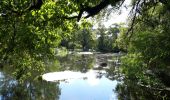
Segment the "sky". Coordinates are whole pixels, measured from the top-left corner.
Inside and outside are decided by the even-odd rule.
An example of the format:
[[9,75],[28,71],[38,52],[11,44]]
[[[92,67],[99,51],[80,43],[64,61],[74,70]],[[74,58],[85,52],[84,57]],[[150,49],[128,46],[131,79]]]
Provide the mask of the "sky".
[[[105,24],[103,25],[107,28],[113,24],[116,23],[126,23],[128,20],[128,16],[130,12],[131,8],[132,7],[128,7],[130,4],[131,0],[125,0],[124,4],[123,5],[119,11],[121,10],[121,12],[120,14],[117,10],[117,12],[111,13],[111,14],[108,20],[101,23],[103,24]],[[97,28],[98,26],[96,23],[93,28]],[[127,5],[127,8],[123,6]]]

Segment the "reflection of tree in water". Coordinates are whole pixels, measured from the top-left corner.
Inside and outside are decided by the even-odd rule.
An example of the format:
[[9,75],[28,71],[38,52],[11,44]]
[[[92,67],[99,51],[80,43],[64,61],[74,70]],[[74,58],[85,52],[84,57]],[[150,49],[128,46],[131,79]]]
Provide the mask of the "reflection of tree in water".
[[[0,76],[0,98],[3,100],[43,100],[58,100],[60,96],[61,92],[60,88],[59,87],[59,83],[54,83],[36,80],[35,81],[35,77],[38,77],[36,76],[42,74],[40,73],[31,73],[31,77],[34,77],[32,78],[26,78],[28,76],[25,76],[25,78],[23,78],[27,80],[22,80],[22,82],[21,83],[14,79],[11,73],[12,73],[12,70],[8,69],[4,69],[3,72],[2,79]],[[94,59],[93,56],[87,55],[67,55],[67,56],[56,59],[54,65],[49,62],[48,62],[51,67],[49,67],[48,66],[47,71],[53,71],[72,70],[76,71],[87,72],[88,70],[89,69],[93,67],[93,63]]]
[[108,68],[110,69],[105,69],[106,73],[106,77],[111,80],[117,80],[118,82],[118,83],[115,90],[114,90],[117,94],[118,99],[121,100],[169,100],[170,96],[170,91],[165,89],[159,89],[158,87],[156,88],[146,86],[138,84],[135,80],[126,79],[122,73],[121,74],[121,70],[120,66],[118,66],[112,65],[112,66]]
[[115,91],[116,92],[119,99],[120,100],[169,100],[168,97],[170,96],[170,92],[169,94],[168,91],[161,91],[146,87],[138,85],[137,84],[137,83],[131,81],[133,80],[124,80],[124,82],[118,84]]
[[58,58],[59,61],[61,66],[62,66],[63,70],[70,70],[83,72],[87,72],[88,70],[89,69],[93,67],[94,63],[94,59],[93,55],[76,54],[72,54],[68,55],[64,57]]
[[124,77],[120,71],[119,67],[115,66],[113,66],[108,69],[106,69],[106,77],[111,80],[116,80],[120,82],[124,80],[123,79]]
[[1,87],[0,91],[1,99],[4,100],[58,100],[61,93],[59,92],[61,92],[59,88],[59,85],[56,83],[51,83],[43,81],[24,81],[26,82],[19,84],[21,83],[19,83],[15,80],[10,77],[8,77],[4,75],[4,77],[0,80],[2,81],[4,81],[0,83],[0,89]]
[[116,60],[112,60],[114,61],[107,63],[110,64],[108,69],[105,69],[106,73],[106,77],[111,80],[113,80],[122,81],[123,77],[124,77],[121,72],[120,65],[116,64],[117,62],[116,63],[117,58],[117,56],[115,56],[111,59],[116,59]]

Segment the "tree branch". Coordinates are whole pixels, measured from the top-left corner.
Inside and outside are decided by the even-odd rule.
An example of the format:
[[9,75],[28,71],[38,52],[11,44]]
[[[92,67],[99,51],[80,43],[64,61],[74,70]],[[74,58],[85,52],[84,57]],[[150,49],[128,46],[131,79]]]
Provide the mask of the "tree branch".
[[[132,8],[132,12],[135,8],[135,12],[133,17],[132,20],[130,27],[127,32],[126,35],[127,33],[127,37],[130,31],[131,33],[131,30],[133,34],[133,31],[133,30],[136,19],[138,7],[141,0],[138,0],[136,4],[136,6],[135,4]],[[131,37],[131,36],[130,35],[130,37]]]
[[81,7],[80,10],[77,20],[78,21],[81,19],[83,12],[87,12],[88,14],[88,15],[84,17],[87,18],[88,18],[97,14],[103,9],[109,5],[110,3],[110,1],[108,0],[102,0],[104,1],[100,2],[101,3],[93,7],[87,7],[89,6],[85,7],[82,5],[79,6]]
[[28,9],[29,11],[34,10],[39,10],[41,7],[43,3],[42,0],[35,0],[37,1],[34,0],[31,5]]

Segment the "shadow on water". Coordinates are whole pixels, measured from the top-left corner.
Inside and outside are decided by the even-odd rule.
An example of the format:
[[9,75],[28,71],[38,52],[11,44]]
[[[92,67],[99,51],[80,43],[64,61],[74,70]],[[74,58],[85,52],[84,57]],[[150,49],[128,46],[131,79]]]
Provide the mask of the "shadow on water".
[[0,100],[48,100],[58,100],[61,93],[59,88],[59,84],[57,83],[50,83],[45,81],[31,80],[24,81],[23,83],[20,83],[16,80],[11,77],[13,76],[4,73],[0,73]]
[[122,83],[117,84],[115,91],[117,94],[119,100],[168,100],[170,99],[169,96],[170,98],[170,93],[169,91],[161,90],[154,88],[143,86],[140,85],[136,83],[131,80],[129,80],[125,79]]
[[[166,94],[162,92],[158,91],[145,87],[139,86],[135,82],[124,78],[124,75],[122,75],[120,65],[120,58],[119,54],[103,54],[97,53],[91,54],[93,53],[87,54],[80,53],[76,54],[70,54],[61,57],[59,56],[54,60],[47,63],[48,65],[44,73],[48,73],[53,72],[51,77],[55,79],[51,81],[39,80],[31,80],[33,79],[26,80],[21,83],[14,79],[11,73],[8,69],[2,70],[1,68],[0,75],[0,100],[57,100],[95,100],[93,99],[100,100],[156,100],[162,100],[166,96],[165,100],[168,100]],[[68,76],[71,79],[67,79]],[[63,78],[62,80],[62,76],[64,76]],[[55,71],[55,76],[54,74]],[[31,76],[34,77],[36,76]]]

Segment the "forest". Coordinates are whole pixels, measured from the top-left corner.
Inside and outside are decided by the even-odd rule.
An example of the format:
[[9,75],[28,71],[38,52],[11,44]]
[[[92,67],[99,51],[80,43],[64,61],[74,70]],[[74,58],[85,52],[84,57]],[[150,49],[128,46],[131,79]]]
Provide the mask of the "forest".
[[[99,63],[100,67],[96,68],[98,70],[106,66],[112,66],[103,70],[105,70],[105,76],[111,80],[119,80],[115,90],[117,94],[116,99],[121,100],[170,100],[170,28],[170,0],[131,0],[129,5],[124,4],[126,0],[1,0],[0,3],[0,99],[5,100],[22,100],[21,97],[30,100],[45,100],[48,98],[52,98],[48,100],[68,100],[66,99],[61,99],[62,92],[59,87],[62,82],[50,83],[43,80],[42,75],[49,72],[55,72],[71,70],[86,73],[95,66],[94,61]],[[111,13],[120,12],[122,7],[126,8],[130,8],[130,10],[127,21],[124,23],[113,23],[111,26],[107,27],[101,22],[107,20],[107,15],[112,19]],[[113,57],[107,56],[106,58],[111,60],[117,61],[116,65],[111,65],[105,62],[105,58],[101,58],[108,54],[114,54],[117,55]],[[95,54],[91,56],[83,55],[79,56],[74,54],[84,52],[91,52]],[[49,91],[54,91],[56,94],[47,95]],[[26,89],[23,94],[17,92]],[[93,28],[96,23],[98,24],[98,28]],[[49,87],[42,88],[46,85],[49,85]],[[93,56],[98,57],[94,60]],[[114,73],[119,70],[118,74]],[[149,91],[146,94],[145,91]],[[96,76],[101,78],[101,76]]]

